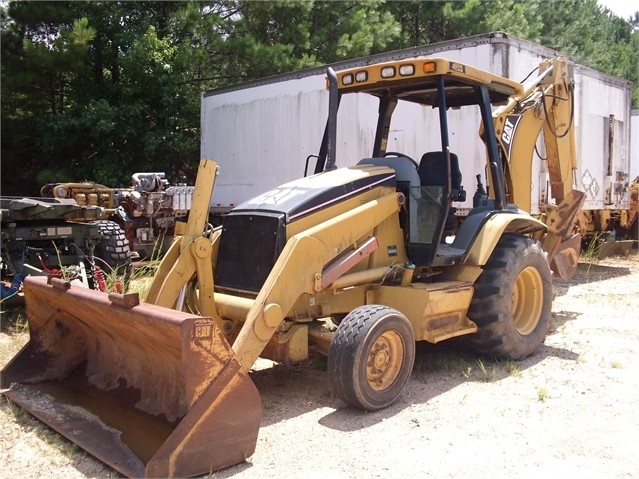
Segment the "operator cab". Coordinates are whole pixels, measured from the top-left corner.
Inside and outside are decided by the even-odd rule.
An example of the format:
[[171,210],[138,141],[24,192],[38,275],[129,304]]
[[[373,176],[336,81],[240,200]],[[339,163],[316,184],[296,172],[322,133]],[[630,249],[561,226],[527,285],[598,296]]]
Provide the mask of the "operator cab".
[[457,233],[455,212],[456,208],[448,203],[464,201],[467,195],[462,185],[462,178],[456,154],[451,154],[451,194],[447,193],[447,176],[446,157],[440,152],[428,152],[423,155],[419,165],[411,158],[389,151],[386,157],[376,158],[366,158],[359,161],[358,165],[386,166],[395,170],[395,178],[397,190],[403,192],[407,200],[404,213],[400,215],[400,225],[405,232],[408,255],[415,264],[426,265],[433,264],[432,252],[446,258],[463,257],[465,250],[451,246],[445,242],[446,237]]
[[[506,199],[502,164],[496,140],[491,105],[505,103],[512,94],[519,92],[520,84],[462,64],[439,58],[420,58],[347,70],[336,74],[329,68],[329,117],[318,159],[315,173],[335,168],[337,116],[341,96],[350,93],[365,93],[379,98],[379,105],[376,132],[371,158],[362,159],[359,163],[389,166],[396,171],[397,188],[407,196],[408,201],[401,225],[405,232],[407,253],[411,261],[419,266],[438,266],[461,263],[484,221],[494,213],[511,211]],[[463,188],[459,157],[450,151],[448,112],[450,108],[458,108],[470,105],[479,106],[482,118],[483,138],[487,149],[492,198],[470,222],[463,221],[458,230],[453,203],[466,201],[466,192]],[[437,149],[422,154],[419,163],[404,152],[386,152],[393,113],[399,101],[411,102],[437,110],[439,119],[430,127],[439,129],[440,144]],[[445,241],[448,235],[456,236],[450,245]]]

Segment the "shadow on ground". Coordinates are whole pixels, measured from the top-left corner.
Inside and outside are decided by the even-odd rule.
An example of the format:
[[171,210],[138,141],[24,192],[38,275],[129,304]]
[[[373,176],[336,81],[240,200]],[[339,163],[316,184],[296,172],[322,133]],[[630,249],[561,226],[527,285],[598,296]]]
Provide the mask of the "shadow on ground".
[[578,285],[582,285],[630,275],[632,273],[629,267],[625,266],[619,266],[605,265],[593,263],[579,263],[575,275],[569,280],[554,279],[554,290],[557,295],[562,295],[567,293],[570,287]]
[[[342,431],[358,430],[373,426],[384,420],[394,416],[413,404],[422,404],[466,382],[496,382],[518,374],[552,356],[567,361],[577,361],[579,355],[569,350],[543,344],[536,354],[521,361],[491,359],[474,354],[465,345],[463,340],[451,340],[439,344],[417,343],[415,363],[411,378],[406,387],[411,389],[411,395],[403,394],[395,403],[379,411],[362,411],[345,404],[332,393],[323,358],[289,367],[277,365],[272,368],[251,372],[251,378],[255,383],[262,397],[263,411],[262,427],[299,416],[320,408],[333,409],[319,420],[320,425]],[[561,314],[554,319],[555,330],[566,322],[577,317],[576,313]]]

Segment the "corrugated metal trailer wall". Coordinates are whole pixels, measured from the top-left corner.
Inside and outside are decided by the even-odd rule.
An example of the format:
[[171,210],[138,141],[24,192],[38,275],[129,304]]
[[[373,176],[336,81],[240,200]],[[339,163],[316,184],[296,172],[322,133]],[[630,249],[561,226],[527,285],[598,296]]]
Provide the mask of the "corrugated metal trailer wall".
[[[205,92],[202,99],[202,158],[214,158],[221,166],[212,204],[223,211],[262,192],[303,175],[305,158],[318,152],[327,115],[328,105],[324,67],[269,78],[233,87]],[[627,208],[628,191],[619,180],[629,173],[630,83],[577,65],[575,71],[577,93],[575,119],[579,168],[575,177],[577,187],[587,192],[587,208],[596,209]],[[379,61],[426,56],[440,56],[472,65],[521,82],[543,59],[560,55],[555,51],[499,32],[358,59],[333,65],[336,70]],[[346,95],[340,107],[338,125],[337,166],[349,166],[370,155],[377,115],[377,101],[363,95]],[[431,110],[413,105],[398,105],[391,127],[387,151],[400,151],[419,160],[423,152],[440,149],[439,130],[428,127],[434,117]],[[461,209],[471,207],[476,175],[485,171],[485,151],[478,137],[479,111],[449,111],[451,150],[461,158],[463,183],[469,194]],[[534,175],[531,187],[532,213],[539,213],[540,188],[545,188],[545,162],[538,157],[533,160]],[[613,149],[607,147],[612,137]],[[315,164],[311,161],[310,172]]]
[[278,185],[304,175],[304,159],[309,155],[317,153],[322,136],[328,105],[323,74],[261,85],[203,97],[201,118],[202,124],[201,157],[215,159],[221,166],[214,193],[213,205],[224,210]]
[[577,174],[577,187],[588,194],[583,208],[596,210],[603,209],[628,208],[628,184],[630,168],[630,121],[631,91],[629,82],[611,77],[581,66],[577,66],[575,76],[577,88],[576,116],[577,150],[579,154],[579,168]]

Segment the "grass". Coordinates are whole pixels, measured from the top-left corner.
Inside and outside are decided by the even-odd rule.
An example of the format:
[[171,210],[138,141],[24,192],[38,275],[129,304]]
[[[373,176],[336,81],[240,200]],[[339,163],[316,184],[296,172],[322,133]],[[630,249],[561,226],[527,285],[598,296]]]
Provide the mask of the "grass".
[[15,356],[28,340],[28,323],[24,312],[24,308],[20,306],[7,306],[2,303],[2,311],[0,311],[0,367],[4,366],[14,356]]
[[2,396],[7,405],[7,408],[11,416],[15,419],[19,421],[29,416],[23,408],[16,404],[8,398],[6,396]]
[[467,358],[461,356],[453,351],[438,351],[436,352],[424,352],[424,354],[419,353],[416,358],[413,370],[418,373],[419,379],[424,379],[431,373],[441,371],[448,373],[459,372],[472,372],[472,368],[469,363]]
[[130,280],[128,281],[127,288],[127,293],[138,293],[142,302],[145,299],[151,286],[155,273],[161,261],[160,259],[154,258],[141,265],[134,268],[131,274]]
[[476,358],[462,351],[452,350],[437,350],[432,352],[423,351],[417,354],[413,370],[416,379],[426,382],[431,374],[439,372],[451,375],[459,375],[466,381],[493,382],[508,377],[521,377],[521,372],[517,361],[480,358]]
[[603,239],[603,233],[596,233],[590,241],[586,249],[581,251],[580,256],[580,260],[589,264],[594,263],[596,264],[599,260],[599,247]]
[[548,389],[544,386],[540,387],[537,387],[537,397],[538,401],[543,402],[545,402],[549,397],[549,393]]
[[60,451],[67,459],[71,460],[77,454],[81,451],[79,447],[74,443],[68,441],[68,440],[61,441],[63,442],[54,441],[51,445],[60,449]]
[[511,376],[516,377],[521,377],[521,371],[519,367],[518,363],[512,360],[506,360],[504,363]]

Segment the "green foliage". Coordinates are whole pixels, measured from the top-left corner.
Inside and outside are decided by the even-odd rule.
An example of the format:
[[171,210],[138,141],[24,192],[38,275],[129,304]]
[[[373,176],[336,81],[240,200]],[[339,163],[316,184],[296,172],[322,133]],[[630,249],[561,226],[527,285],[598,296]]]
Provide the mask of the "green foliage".
[[219,67],[224,72],[220,78],[233,83],[324,64],[344,59],[367,55],[387,50],[400,35],[400,26],[390,13],[381,9],[382,2],[372,1],[317,2],[300,0],[290,0],[277,2],[258,2],[250,1],[232,2],[236,8],[220,25],[223,41],[218,44],[218,53],[225,59]]
[[525,2],[510,0],[495,0],[491,2],[476,0],[468,0],[464,2],[445,2],[443,13],[452,30],[452,39],[456,37],[493,31],[503,31],[515,36],[534,40],[538,36],[542,26],[540,15],[540,1],[534,0]]
[[10,1],[0,6],[2,71],[1,86],[2,194],[37,194],[44,181],[92,180],[111,186],[125,186],[136,171],[165,171],[171,181],[193,181],[199,157],[200,94],[204,90],[271,75],[386,51],[499,30],[560,50],[580,63],[635,82],[633,105],[639,106],[638,84],[639,13],[629,20],[619,19],[597,5],[597,0],[561,0],[365,1],[328,1],[290,0],[274,1],[222,0],[178,2],[65,1],[53,2]]

